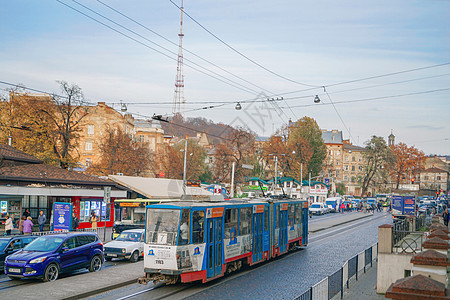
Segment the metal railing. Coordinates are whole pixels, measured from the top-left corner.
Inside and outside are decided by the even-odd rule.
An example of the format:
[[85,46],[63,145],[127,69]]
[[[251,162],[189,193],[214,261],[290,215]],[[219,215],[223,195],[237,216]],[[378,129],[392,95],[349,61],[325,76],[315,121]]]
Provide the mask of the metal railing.
[[373,267],[373,262],[377,260],[378,247],[378,243],[373,245],[369,248],[361,252],[357,255],[346,261],[341,268],[308,289],[300,295],[295,298],[295,300],[320,300],[331,299],[340,297],[342,300],[345,288],[349,289],[349,282],[353,280],[358,280],[358,276],[363,273],[365,273],[369,266]]

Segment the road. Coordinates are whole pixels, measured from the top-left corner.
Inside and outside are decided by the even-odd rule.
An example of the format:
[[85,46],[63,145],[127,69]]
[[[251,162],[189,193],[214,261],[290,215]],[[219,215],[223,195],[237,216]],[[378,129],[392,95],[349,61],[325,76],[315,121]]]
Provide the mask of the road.
[[[181,284],[170,286],[158,286],[134,284],[90,297],[89,299],[168,299],[194,298],[209,299],[215,298],[228,299],[293,299],[311,286],[340,268],[345,261],[377,242],[378,226],[384,224],[393,222],[390,214],[380,213],[375,213],[374,216],[324,230],[310,235],[309,244],[307,248],[286,255],[267,263],[247,269],[206,284]],[[310,220],[312,224],[318,222],[323,222],[339,216],[337,213],[323,216],[315,216]]]

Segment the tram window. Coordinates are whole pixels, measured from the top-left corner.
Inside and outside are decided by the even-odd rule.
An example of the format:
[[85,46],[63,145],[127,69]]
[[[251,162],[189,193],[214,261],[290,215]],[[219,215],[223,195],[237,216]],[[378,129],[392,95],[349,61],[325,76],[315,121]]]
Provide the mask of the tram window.
[[176,245],[177,237],[180,215],[180,210],[160,209],[156,209],[148,208],[147,212],[146,241],[150,243],[169,245]]
[[196,244],[203,243],[204,239],[204,222],[205,218],[204,215],[204,211],[195,211],[194,210],[192,219],[193,223],[192,230],[192,240],[193,244]]
[[225,233],[225,237],[226,239],[230,238],[234,238],[237,236],[238,224],[238,208],[233,208],[231,209],[226,209],[225,212],[225,223],[224,227]]
[[190,210],[188,209],[183,209],[182,212],[181,221],[180,232],[179,245],[185,245],[189,244],[190,228]]
[[266,232],[269,228],[269,211],[268,206],[265,206],[264,211],[264,229]]
[[280,206],[278,205],[276,205],[276,218],[275,222],[277,230],[279,227],[279,222]]
[[296,224],[301,224],[301,220],[302,208],[302,204],[296,204]]
[[252,215],[252,208],[250,207],[240,208],[240,226],[239,235],[246,235],[250,234],[251,225]]
[[294,223],[295,208],[294,204],[289,204],[288,209],[288,223],[291,227],[292,225],[293,227]]

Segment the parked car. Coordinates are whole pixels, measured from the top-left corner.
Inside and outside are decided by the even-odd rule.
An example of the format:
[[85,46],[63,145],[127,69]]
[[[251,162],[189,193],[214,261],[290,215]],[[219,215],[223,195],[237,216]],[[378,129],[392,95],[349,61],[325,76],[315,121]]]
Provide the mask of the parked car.
[[328,208],[326,207],[324,203],[316,202],[310,205],[309,209],[312,214],[320,215],[324,214],[328,212]]
[[60,273],[67,272],[77,269],[87,268],[92,272],[96,272],[100,270],[103,264],[104,259],[103,252],[103,244],[95,233],[73,232],[75,233],[67,233],[47,235],[42,236],[34,240],[21,250],[7,257],[5,261],[5,273],[10,279],[31,278],[42,278],[43,281],[53,281],[57,279]]
[[343,200],[339,197],[331,197],[326,199],[325,203],[328,208],[330,212],[338,212],[339,210],[339,206],[342,201]]
[[27,235],[25,236],[10,236],[0,237],[0,270],[3,271],[5,258],[9,255],[10,255],[18,251],[27,245],[39,236],[33,236]]
[[104,252],[106,261],[109,261],[113,258],[123,258],[128,259],[133,262],[138,261],[140,257],[143,257],[144,245],[144,229],[134,229],[123,231],[116,239],[110,242],[105,244]]

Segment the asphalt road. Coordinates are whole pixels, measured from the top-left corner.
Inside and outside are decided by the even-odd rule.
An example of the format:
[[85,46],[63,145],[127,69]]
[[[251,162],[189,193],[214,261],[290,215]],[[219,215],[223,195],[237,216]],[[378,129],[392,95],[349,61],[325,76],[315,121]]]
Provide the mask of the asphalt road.
[[[90,297],[89,299],[179,299],[183,298],[198,299],[293,299],[320,280],[336,271],[349,259],[377,242],[378,226],[384,224],[393,222],[390,214],[380,213],[375,213],[374,216],[327,229],[310,235],[309,244],[306,248],[286,255],[272,261],[262,264],[205,284],[181,284],[169,286],[159,286],[134,284]],[[321,216],[315,216],[309,221],[313,223],[329,220],[338,216],[338,214],[329,214]]]

